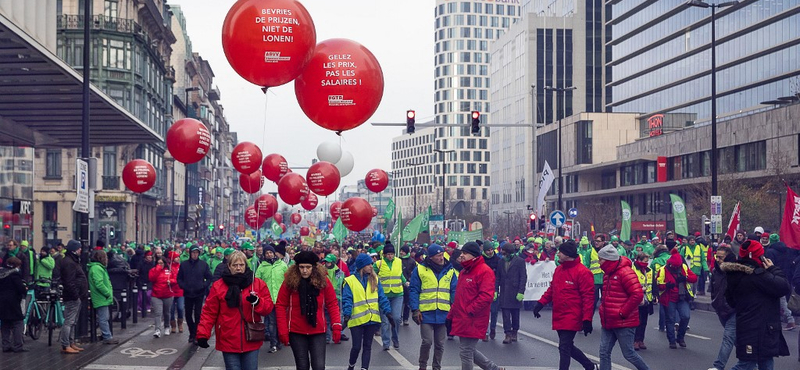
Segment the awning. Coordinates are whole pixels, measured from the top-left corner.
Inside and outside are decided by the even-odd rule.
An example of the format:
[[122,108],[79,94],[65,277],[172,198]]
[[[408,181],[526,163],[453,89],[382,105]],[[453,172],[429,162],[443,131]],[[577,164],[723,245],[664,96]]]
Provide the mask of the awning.
[[[64,148],[81,146],[82,107],[82,75],[52,53],[6,17],[0,13],[0,145],[30,146],[36,148]],[[95,86],[91,84],[90,111],[90,146],[108,146],[163,141],[162,137],[102,92]]]

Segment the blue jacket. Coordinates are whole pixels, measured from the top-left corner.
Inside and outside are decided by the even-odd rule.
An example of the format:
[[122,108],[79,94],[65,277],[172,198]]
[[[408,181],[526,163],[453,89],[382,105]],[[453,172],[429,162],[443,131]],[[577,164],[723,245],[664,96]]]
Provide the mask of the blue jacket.
[[[421,291],[421,279],[419,278],[418,266],[414,268],[411,276],[409,288],[409,305],[412,310],[416,310],[419,309],[419,298]],[[423,323],[430,324],[445,324],[446,319],[448,312],[436,309],[438,310],[422,312]],[[457,283],[457,276],[454,275],[450,284],[450,301],[452,305],[455,294]],[[443,268],[437,276],[437,280],[439,280],[453,268],[452,264],[445,260],[445,264]],[[420,264],[426,266],[424,262]]]
[[[352,313],[353,303],[353,294],[348,284],[343,284],[342,291],[342,317],[350,317]],[[389,316],[391,313],[391,306],[389,300],[384,294],[382,286],[378,280],[377,290],[379,301],[379,307],[382,314]],[[365,288],[367,284],[367,280],[365,276],[356,273],[355,275]],[[379,324],[370,322],[370,323],[364,325],[375,324]]]

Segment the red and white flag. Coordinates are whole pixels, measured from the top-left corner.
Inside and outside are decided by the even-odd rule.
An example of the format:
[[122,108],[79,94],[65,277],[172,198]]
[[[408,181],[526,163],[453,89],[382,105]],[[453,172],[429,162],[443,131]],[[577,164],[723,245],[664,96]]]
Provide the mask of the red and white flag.
[[784,242],[789,247],[795,249],[800,249],[800,198],[787,184],[787,195],[784,212],[784,215],[779,232],[780,240]]
[[737,203],[734,209],[729,223],[728,228],[726,235],[730,236],[732,239],[735,238],[736,230],[738,230],[740,225],[740,202]]

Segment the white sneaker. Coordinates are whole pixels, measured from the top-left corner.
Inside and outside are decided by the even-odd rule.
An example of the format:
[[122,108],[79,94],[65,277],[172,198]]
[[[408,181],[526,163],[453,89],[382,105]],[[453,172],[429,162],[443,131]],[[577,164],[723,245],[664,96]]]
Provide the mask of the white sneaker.
[[171,332],[170,329],[170,327],[166,327],[164,333],[165,335],[169,336]]
[[156,329],[153,335],[156,338],[160,338],[161,336],[161,331],[158,329]]

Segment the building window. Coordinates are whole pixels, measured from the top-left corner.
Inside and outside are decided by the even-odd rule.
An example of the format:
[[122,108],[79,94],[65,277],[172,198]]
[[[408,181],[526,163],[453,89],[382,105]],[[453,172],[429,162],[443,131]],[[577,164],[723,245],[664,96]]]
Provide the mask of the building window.
[[580,121],[577,123],[576,140],[576,164],[592,164],[592,121]]
[[47,150],[46,157],[46,171],[45,178],[61,178],[62,173],[61,168],[61,149],[55,149],[53,150]]
[[43,202],[44,222],[58,222],[58,211],[57,202]]
[[106,0],[105,2],[104,15],[108,18],[113,19],[118,17],[118,1],[116,0]]
[[116,161],[117,153],[117,148],[114,146],[106,146],[103,150],[103,176],[107,177],[110,176],[117,176],[117,165]]
[[601,187],[603,190],[608,189],[612,189],[616,188],[616,171],[609,171],[607,172],[603,172],[601,175]]

